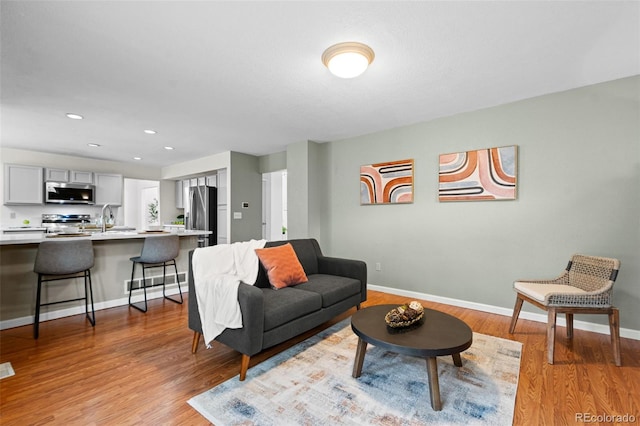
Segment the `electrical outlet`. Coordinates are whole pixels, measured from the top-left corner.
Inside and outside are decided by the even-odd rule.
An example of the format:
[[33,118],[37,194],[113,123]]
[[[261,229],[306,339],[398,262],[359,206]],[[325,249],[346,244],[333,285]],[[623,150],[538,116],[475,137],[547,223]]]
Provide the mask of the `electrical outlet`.
[[376,262],[375,266],[375,270],[377,271],[381,271],[381,264],[380,262]]
[[10,218],[13,219],[17,218],[16,217],[16,213],[15,212],[11,212],[10,214]]

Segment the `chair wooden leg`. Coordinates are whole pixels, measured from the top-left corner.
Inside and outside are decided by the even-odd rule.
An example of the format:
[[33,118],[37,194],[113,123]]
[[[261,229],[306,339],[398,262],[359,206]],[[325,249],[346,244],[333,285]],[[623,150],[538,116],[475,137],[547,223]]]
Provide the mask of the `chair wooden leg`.
[[609,314],[609,319],[611,339],[612,342],[614,359],[616,366],[621,366],[620,340],[619,325],[619,310],[616,308],[612,308]]
[[192,346],[192,353],[194,354],[197,352],[200,338],[202,335],[201,333],[194,331]]
[[509,333],[512,334],[514,333],[517,320],[522,307],[523,303],[524,300],[519,297],[519,295],[518,294],[515,304],[512,317]]
[[553,365],[554,361],[554,353],[555,337],[555,333],[557,313],[555,308],[549,308],[548,311],[547,337],[547,343],[548,363]]
[[239,381],[244,381],[245,380],[247,371],[249,366],[250,356],[243,354],[242,353],[240,376]]
[[566,328],[567,338],[572,339],[573,337],[573,314],[571,313],[565,313],[566,321]]

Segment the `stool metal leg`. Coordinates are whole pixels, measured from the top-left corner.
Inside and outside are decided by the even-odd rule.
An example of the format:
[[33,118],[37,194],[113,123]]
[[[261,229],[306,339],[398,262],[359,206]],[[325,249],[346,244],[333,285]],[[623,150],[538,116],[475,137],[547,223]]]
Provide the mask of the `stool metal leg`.
[[[92,284],[90,270],[86,270],[84,274],[85,292],[85,308],[86,316],[89,321],[94,328],[95,326],[95,314],[93,297],[92,288]],[[91,307],[91,316],[89,316],[88,306],[90,301]]]
[[141,285],[144,293],[144,309],[135,304],[131,302],[132,288],[134,277],[135,267],[137,262],[133,262],[131,279],[129,287],[129,305],[142,312],[146,313],[148,308],[147,303],[146,285],[145,268],[146,270],[144,263],[141,263],[142,269],[142,277],[143,277]]
[[[77,301],[85,301],[85,315],[93,327],[95,327],[95,313],[93,297],[91,275],[90,270],[81,271],[83,276],[77,275],[81,272],[76,273],[76,275],[56,278],[51,278],[47,274],[47,278],[43,279],[44,274],[38,274],[35,316],[34,321],[34,339],[38,339],[39,334],[40,311],[42,306],[46,306]],[[79,298],[42,303],[42,287],[44,283],[59,280],[78,279],[76,278],[83,278],[84,282],[84,297]],[[91,306],[91,316],[89,313],[89,303]]]
[[182,304],[183,304],[183,298],[179,281],[179,279],[176,262],[174,258],[168,262],[173,262],[173,265],[175,270],[176,284],[178,285],[180,300],[177,300],[166,295],[165,292],[166,270],[166,262],[163,263],[163,297],[175,303]]
[[37,291],[36,302],[36,306],[33,333],[34,331],[34,339],[38,339],[39,335],[39,325],[40,313],[41,295],[42,279],[42,275],[38,273]]

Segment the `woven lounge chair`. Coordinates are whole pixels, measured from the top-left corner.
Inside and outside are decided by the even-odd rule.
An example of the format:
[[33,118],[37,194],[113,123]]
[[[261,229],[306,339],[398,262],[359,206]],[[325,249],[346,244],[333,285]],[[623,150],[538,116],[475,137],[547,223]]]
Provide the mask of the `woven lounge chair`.
[[548,364],[554,364],[555,327],[557,314],[566,314],[566,320],[567,338],[573,338],[573,314],[608,314],[614,359],[617,366],[621,365],[619,330],[619,310],[612,305],[612,297],[613,285],[616,279],[620,264],[619,260],[615,259],[575,254],[572,258],[564,272],[554,280],[519,280],[513,283],[517,296],[509,332],[514,333],[517,320],[524,300],[548,312],[547,337],[547,346]]

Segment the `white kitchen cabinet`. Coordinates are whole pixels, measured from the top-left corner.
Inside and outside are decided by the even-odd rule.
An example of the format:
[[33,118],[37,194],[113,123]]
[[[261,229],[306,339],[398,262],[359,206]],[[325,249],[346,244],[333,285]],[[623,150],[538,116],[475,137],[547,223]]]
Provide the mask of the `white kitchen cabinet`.
[[187,179],[182,181],[183,201],[183,207],[184,205],[185,209],[189,202],[189,195],[190,181],[191,180]]
[[72,183],[93,184],[93,172],[81,171],[71,170],[70,173],[70,182]]
[[4,205],[39,205],[43,204],[44,189],[43,184],[43,168],[39,167],[13,164],[5,164],[4,171]]
[[217,244],[225,244],[229,243],[229,229],[228,225],[229,221],[229,216],[227,196],[228,196],[227,185],[227,169],[221,169],[217,171],[217,240]]
[[47,168],[45,170],[45,181],[50,182],[69,182],[69,170],[65,169]]
[[123,193],[123,176],[119,174],[97,173],[96,171],[95,176],[95,185],[96,189],[95,191],[96,205],[103,205],[108,203],[113,206],[118,206],[122,205]]
[[183,181],[178,180],[180,181],[175,181],[175,207],[180,209],[184,208],[184,200]]
[[73,170],[52,168],[45,168],[45,174],[44,178],[46,182],[65,182],[72,183],[89,184],[93,184],[93,172]]

